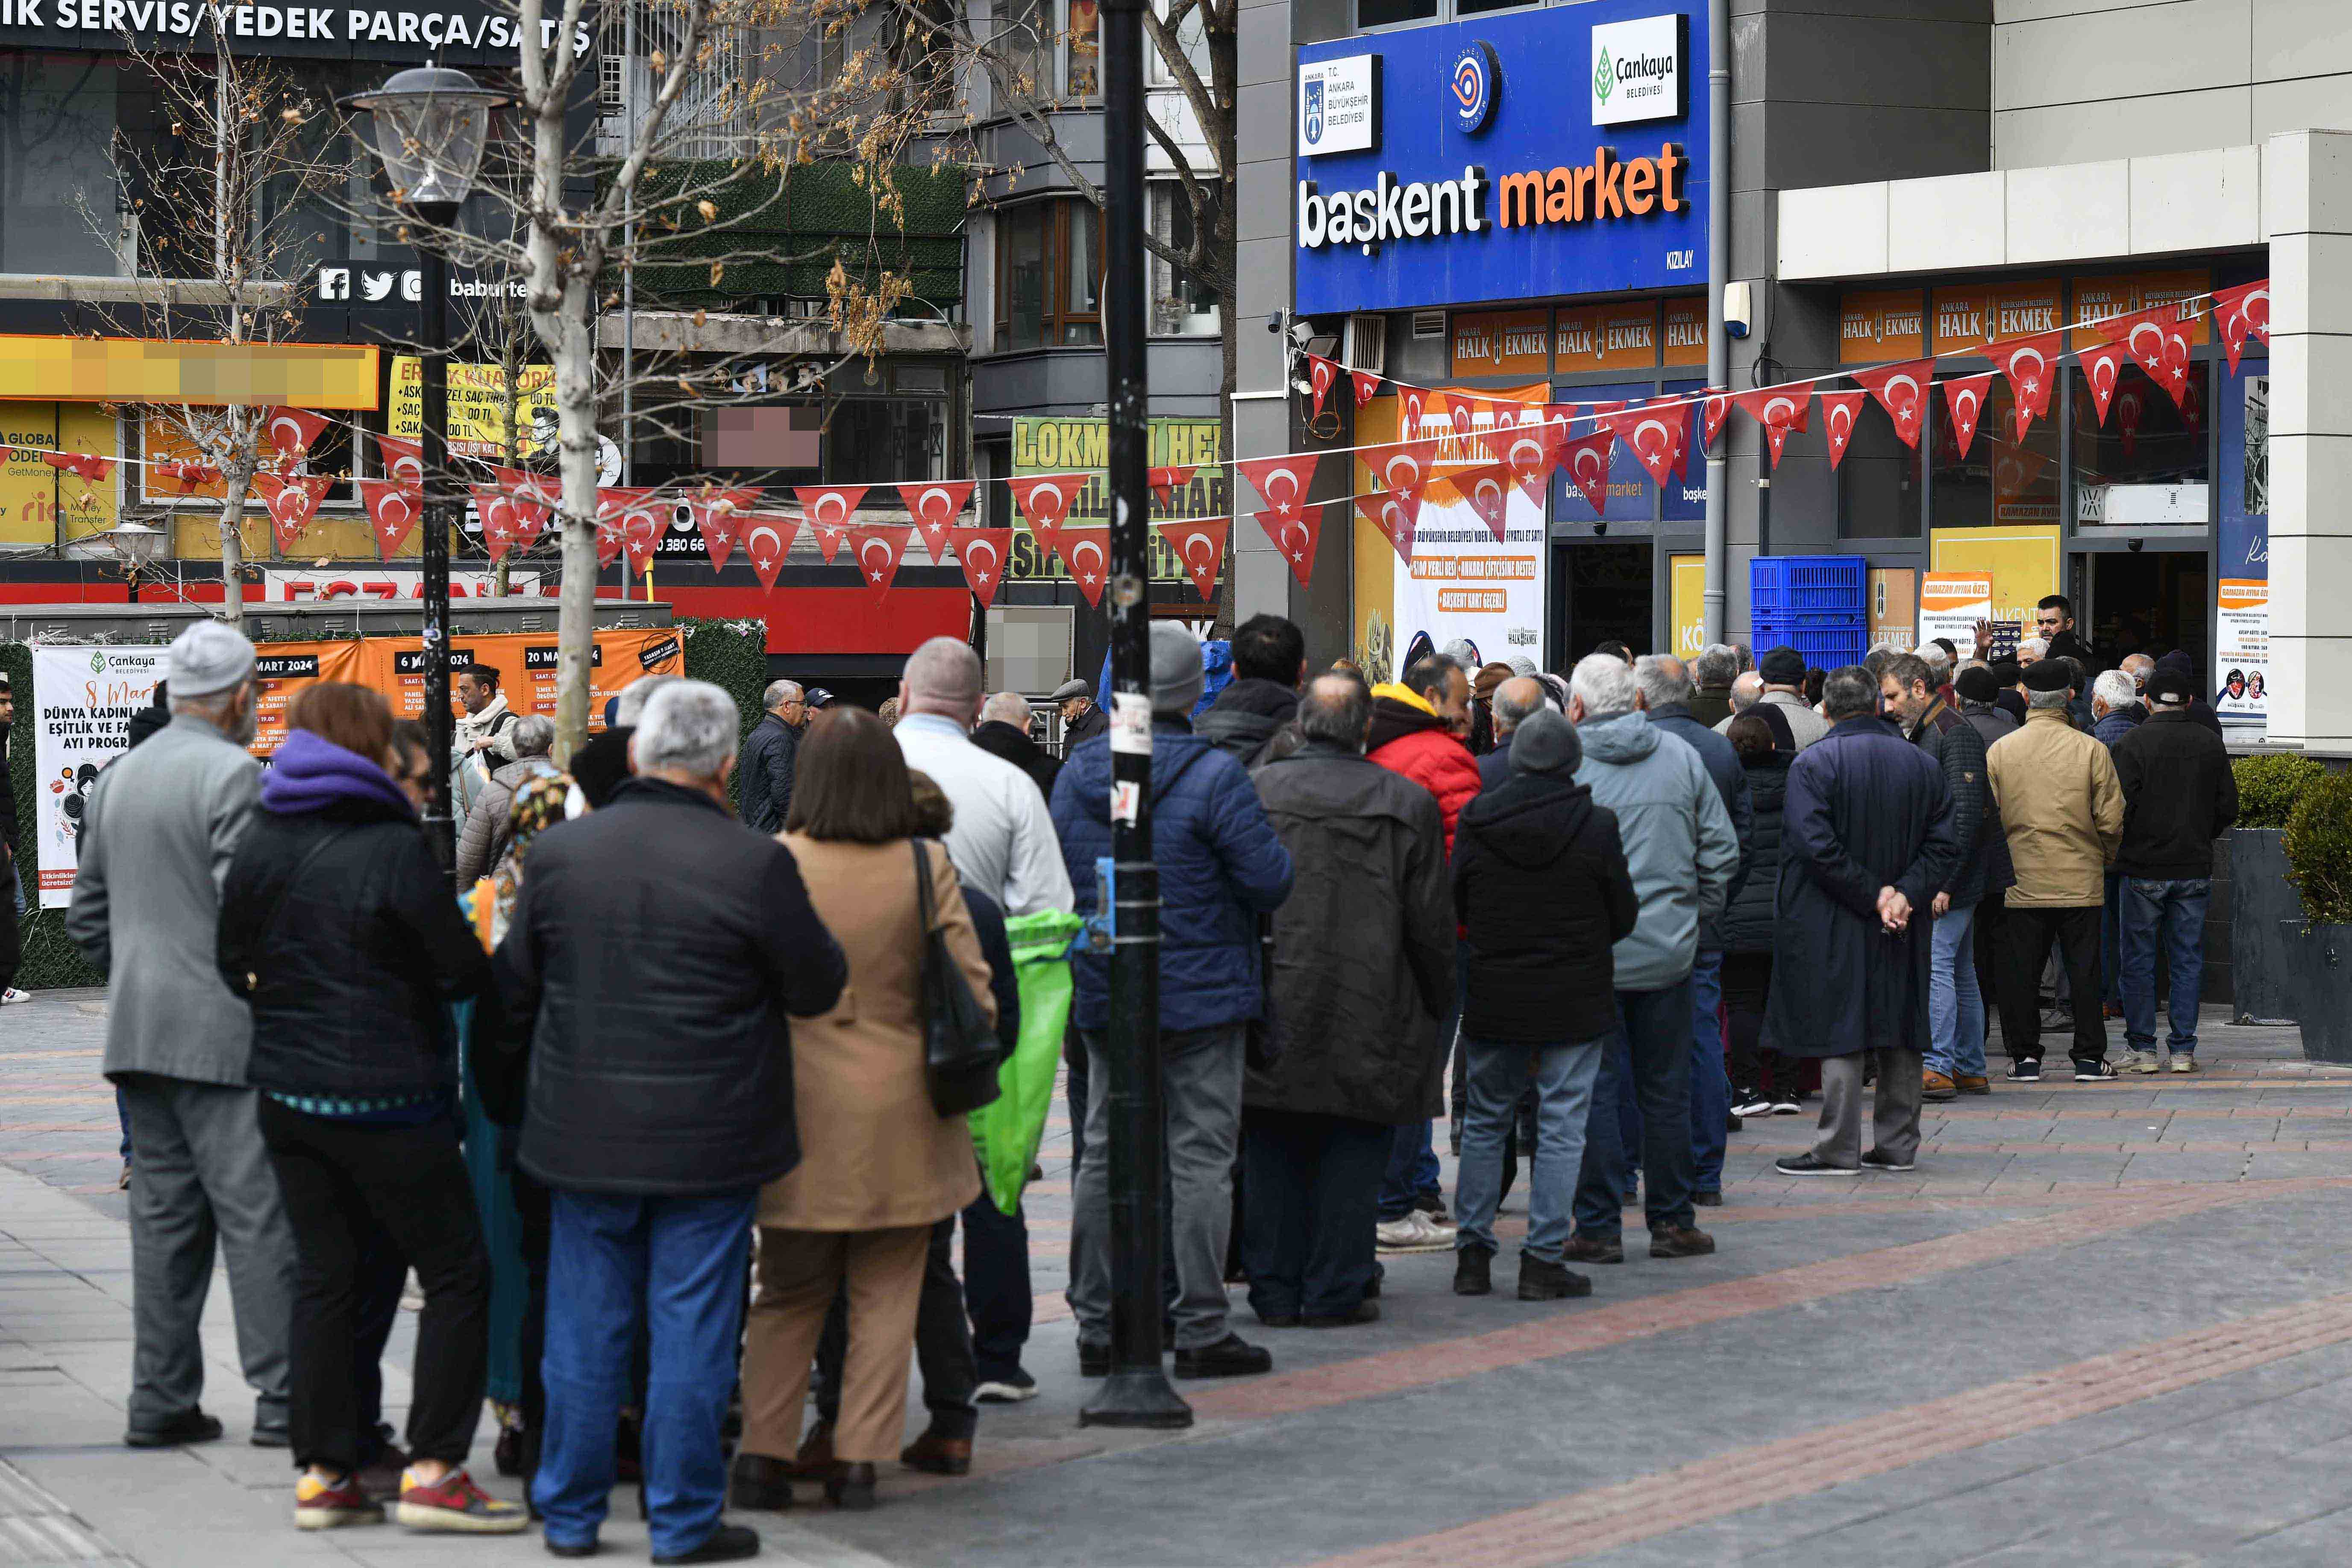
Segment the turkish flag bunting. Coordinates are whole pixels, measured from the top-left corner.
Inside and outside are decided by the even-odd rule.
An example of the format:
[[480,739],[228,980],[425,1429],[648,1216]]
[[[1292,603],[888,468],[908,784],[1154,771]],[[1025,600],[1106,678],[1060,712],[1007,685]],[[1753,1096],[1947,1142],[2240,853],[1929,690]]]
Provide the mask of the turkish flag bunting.
[[421,487],[423,473],[421,447],[417,443],[379,435],[376,438],[383,466],[387,477],[413,487]]
[[1801,432],[1807,429],[1812,389],[1810,384],[1798,383],[1766,387],[1734,395],[1731,401],[1762,426],[1767,439],[1770,468],[1776,470],[1790,430]]
[[971,480],[901,484],[896,487],[923,538],[935,565],[946,563],[949,531],[964,510],[973,489]]
[[1563,435],[1564,426],[1539,416],[1499,427],[1491,443],[1502,447],[1502,462],[1507,466],[1524,494],[1538,506],[1542,505],[1544,490]]
[[1098,606],[1108,574],[1108,526],[1068,527],[1058,531],[1055,544],[1075,583],[1090,605]]
[[1399,433],[1407,439],[1415,439],[1421,437],[1429,394],[1425,389],[1410,385],[1400,385]]
[[1226,519],[1160,521],[1155,526],[1191,577],[1203,603],[1213,602],[1232,520]]
[[2116,419],[2124,456],[2128,459],[2136,454],[2137,434],[2142,423],[2145,406],[2139,389],[2127,386],[2119,393],[2115,401]]
[[335,480],[330,476],[305,476],[285,477],[265,471],[255,474],[254,482],[270,514],[279,552],[284,554],[315,518],[320,500]]
[[2250,333],[2268,344],[2270,338],[2270,304],[2269,279],[2265,278],[2250,283],[2215,291],[2213,298],[2216,318],[2225,347],[2231,372],[2236,374],[2243,343]]
[[800,527],[799,521],[781,513],[746,511],[732,515],[733,542],[741,547],[764,591],[771,591]]
[[1877,400],[1894,423],[1897,434],[1907,445],[1916,448],[1924,421],[1926,391],[1932,379],[1933,360],[1920,360],[1850,373],[1850,376]]
[[1339,368],[1336,362],[1308,353],[1308,377],[1313,401],[1314,416],[1319,418],[1323,412],[1328,395],[1336,381]]
[[904,525],[880,528],[855,527],[846,530],[855,550],[856,563],[866,586],[879,596],[888,593],[903,553],[913,534]]
[[666,498],[659,500],[648,499],[629,508],[623,516],[621,527],[622,543],[631,574],[642,575],[648,567],[657,549],[661,536],[667,531],[673,503]]
[[308,453],[331,423],[327,417],[309,411],[285,407],[272,407],[267,411],[266,434],[272,449],[281,457],[298,457]]
[[387,479],[361,479],[355,481],[381,558],[387,560],[398,550],[419,520],[422,506],[421,489]]
[[1594,433],[1572,438],[1561,447],[1558,465],[1569,475],[1598,515],[1605,509],[1608,481],[1616,432],[1604,428]]
[[1479,401],[1457,395],[1447,395],[1446,399],[1446,412],[1452,429],[1454,441],[1458,444],[1469,444],[1474,438],[1475,417]]
[[1255,513],[1256,522],[1279,552],[1285,555],[1302,588],[1309,585],[1324,510],[1323,502],[1310,505],[1265,510]]
[[1685,478],[1692,443],[1690,437],[1692,405],[1683,397],[1676,395],[1653,399],[1646,406],[1664,415],[1669,421],[1673,437],[1672,478]]
[[469,487],[480,521],[483,541],[489,558],[494,563],[502,561],[516,539],[513,500],[497,485],[476,484]]
[[1727,389],[1707,389],[1704,395],[1702,439],[1704,445],[1710,447],[1714,445],[1730,408],[1730,398]]
[[493,475],[500,488],[505,490],[513,504],[515,542],[526,550],[535,542],[561,501],[558,481],[552,476],[538,475],[513,468],[493,468]]
[[[222,477],[219,469],[212,465],[192,459],[165,459],[153,464],[151,469],[152,479],[176,480],[183,494],[190,494],[205,485],[218,482]],[[0,446],[0,458],[4,458],[10,449]]]
[[1412,552],[1417,508],[1410,509],[1397,492],[1385,491],[1354,497],[1354,504],[1360,514],[1388,538],[1400,560],[1409,564]]
[[1471,506],[1499,544],[1505,541],[1508,497],[1517,481],[1508,464],[1497,463],[1455,472],[1450,479],[1458,495]]
[[1317,468],[1318,455],[1309,453],[1243,460],[1238,463],[1239,471],[1263,499],[1267,508],[1275,512],[1294,515],[1306,504],[1306,495]]
[[2162,382],[2165,363],[2173,353],[2173,341],[2179,339],[2180,355],[2186,356],[2189,326],[2179,321],[2179,306],[2169,303],[2100,322],[2096,330],[2108,340],[2124,346],[2129,356],[2152,381]]
[[1003,577],[1005,562],[1010,553],[1014,531],[1010,528],[960,528],[950,535],[969,588],[984,607],[991,605]]
[[2018,415],[2019,439],[2033,420],[2046,415],[2064,348],[2065,332],[2053,331],[1992,344],[1988,353],[2010,381]]
[[1383,378],[1376,373],[1362,371],[1349,371],[1355,395],[1356,406],[1360,409],[1368,405],[1377,392]]
[[1190,483],[1198,465],[1173,465],[1162,467],[1150,467],[1148,471],[1148,486],[1157,497],[1163,508],[1172,508],[1174,490]]
[[811,524],[822,527],[847,527],[868,489],[863,486],[835,487],[795,487],[794,494]]
[[2111,401],[2119,384],[2121,367],[2133,357],[2127,345],[2118,342],[2108,342],[2096,347],[2078,351],[2077,359],[2093,395],[2098,424],[2103,426],[2105,423]]
[[1955,458],[1965,461],[1981,420],[1994,373],[1989,372],[1970,376],[1947,379],[1940,383],[1955,437]]
[[1014,501],[1040,542],[1049,550],[1057,550],[1059,531],[1066,523],[1075,497],[1089,478],[1087,474],[1075,473],[1013,479],[1010,484]]
[[1657,484],[1665,485],[1674,469],[1676,457],[1676,426],[1679,422],[1674,411],[1645,409],[1621,410],[1602,416],[1602,424],[1629,446]]
[[1417,512],[1420,497],[1433,476],[1439,443],[1432,438],[1375,447],[1368,452],[1369,465],[1383,488],[1406,499],[1408,504]]
[[110,477],[117,459],[83,453],[69,453],[43,450],[37,454],[44,463],[62,472],[70,472],[89,482],[101,481]]
[[1825,392],[1818,395],[1823,411],[1830,467],[1834,472],[1850,443],[1855,422],[1865,401],[1871,395],[1865,390],[1845,392]]
[[742,521],[759,502],[760,491],[750,489],[725,489],[706,486],[687,500],[689,510],[714,569],[722,568],[741,538]]
[[600,568],[610,565],[625,546],[625,531],[627,512],[652,493],[649,488],[599,487],[596,492],[597,502],[596,523],[598,561]]

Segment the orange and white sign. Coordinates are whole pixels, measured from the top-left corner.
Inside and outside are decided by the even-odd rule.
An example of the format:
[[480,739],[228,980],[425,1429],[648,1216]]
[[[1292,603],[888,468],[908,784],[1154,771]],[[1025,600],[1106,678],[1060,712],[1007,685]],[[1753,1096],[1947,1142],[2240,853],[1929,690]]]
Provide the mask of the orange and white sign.
[[1923,646],[1939,637],[1948,638],[1962,650],[1973,648],[1976,623],[1992,619],[1993,578],[1984,572],[1930,572],[1921,575],[1918,603],[1917,644]]

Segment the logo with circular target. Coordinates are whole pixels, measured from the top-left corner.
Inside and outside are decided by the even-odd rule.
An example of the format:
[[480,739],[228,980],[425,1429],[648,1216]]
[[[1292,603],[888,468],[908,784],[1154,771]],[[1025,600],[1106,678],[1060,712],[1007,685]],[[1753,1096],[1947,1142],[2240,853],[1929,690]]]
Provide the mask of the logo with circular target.
[[1454,58],[1448,77],[1456,129],[1465,134],[1477,134],[1490,122],[1499,91],[1499,77],[1496,57],[1491,46],[1481,39],[1466,45]]

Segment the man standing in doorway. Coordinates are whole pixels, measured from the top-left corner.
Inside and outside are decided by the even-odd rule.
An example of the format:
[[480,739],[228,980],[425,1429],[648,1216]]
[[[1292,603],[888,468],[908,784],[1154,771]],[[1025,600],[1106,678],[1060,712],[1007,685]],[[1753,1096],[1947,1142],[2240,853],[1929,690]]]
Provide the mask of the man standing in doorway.
[[742,822],[757,831],[771,835],[781,831],[791,806],[797,748],[808,714],[803,688],[795,682],[781,679],[769,684],[762,695],[763,715],[745,741],[740,771]]
[[2036,631],[2045,647],[2042,657],[2052,658],[2072,658],[2080,660],[2085,672],[2098,668],[2092,648],[2076,632],[2074,613],[2070,600],[2064,595],[2052,594],[2042,598],[2038,603],[2035,617]]

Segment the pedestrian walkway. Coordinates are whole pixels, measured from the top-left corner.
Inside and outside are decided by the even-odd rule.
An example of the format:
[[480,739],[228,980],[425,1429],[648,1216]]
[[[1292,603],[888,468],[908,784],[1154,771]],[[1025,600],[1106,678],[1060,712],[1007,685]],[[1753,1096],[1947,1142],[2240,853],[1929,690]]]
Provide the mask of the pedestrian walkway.
[[[2281,1565],[2338,1563],[2352,1477],[2338,1444],[2352,1436],[2352,1075],[2301,1062],[2294,1030],[2233,1029],[2208,1013],[2205,1074],[2023,1086],[1929,1109],[1917,1171],[1836,1180],[1781,1177],[1772,1159],[1805,1146],[1811,1118],[1761,1119],[1733,1136],[1715,1257],[1599,1268],[1591,1299],[1543,1304],[1453,1297],[1447,1255],[1389,1257],[1380,1323],[1340,1331],[1264,1331],[1242,1310],[1235,1325],[1277,1356],[1272,1377],[1183,1386],[1201,1419],[1183,1435],[1107,1434],[1075,1426],[1086,1396],[1059,1294],[1067,1232],[1067,1130],[1056,1116],[1031,1215],[1040,1321],[1028,1357],[1042,1396],[984,1415],[974,1474],[958,1480],[886,1473],[879,1511],[751,1516],[775,1563],[1010,1568],[1257,1564],[1476,1568],[1577,1562],[1609,1565],[2163,1563]],[[413,1538],[389,1528],[296,1535],[286,1456],[245,1446],[251,1408],[235,1372],[225,1289],[215,1291],[207,1405],[229,1424],[226,1441],[169,1454],[119,1447],[129,1361],[129,1267],[110,1096],[95,1075],[102,1002],[56,994],[0,1015],[0,1563],[494,1563],[545,1561],[536,1540]],[[610,1556],[641,1560],[646,1538],[625,1495],[606,1535]],[[1499,1270],[1507,1279],[1524,1211],[1508,1215]],[[397,1365],[386,1380],[389,1406],[407,1398]],[[392,1359],[404,1366],[412,1319],[397,1331]]]

